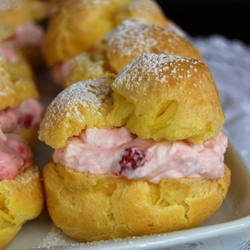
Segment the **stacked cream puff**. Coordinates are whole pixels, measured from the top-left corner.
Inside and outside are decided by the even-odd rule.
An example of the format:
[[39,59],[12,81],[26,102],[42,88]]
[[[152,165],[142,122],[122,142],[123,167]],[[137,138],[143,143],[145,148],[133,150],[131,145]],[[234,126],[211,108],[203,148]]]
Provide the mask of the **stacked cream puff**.
[[21,75],[19,76],[33,80],[35,79],[35,77],[34,72],[25,56],[15,47],[13,40],[14,42],[15,33],[14,29],[2,23],[0,23],[0,55],[4,57],[8,66],[9,70],[16,74]]
[[41,65],[41,47],[43,34],[44,30],[34,22],[44,15],[43,6],[42,2],[28,0],[10,1],[0,1],[0,108],[0,158],[1,162],[0,177],[0,195],[1,199],[0,218],[0,249],[4,249],[13,239],[27,221],[37,218],[43,209],[44,199],[44,195],[40,170],[33,161],[33,157],[38,141],[37,134],[39,125],[43,115],[44,108],[39,99],[40,97],[35,80],[35,74],[34,69],[38,69],[37,65]]
[[82,53],[70,60],[61,67],[54,68],[54,79],[65,88],[80,80],[85,80],[100,77],[106,74],[112,73],[116,74],[131,60],[144,53],[170,54],[175,55],[202,60],[202,57],[200,53],[189,41],[169,27],[161,25],[132,20],[126,20],[107,33],[99,44],[95,51]]
[[[48,28],[46,32],[43,47],[44,56],[48,65],[53,68],[55,81],[61,83],[66,75],[75,57],[84,52],[90,53],[103,51],[102,40],[105,34],[120,24],[125,20],[135,20],[147,23],[161,25],[173,30],[177,31],[179,35],[183,35],[181,29],[174,25],[172,21],[167,18],[156,2],[148,0],[107,0],[103,1],[85,0],[67,0],[55,5],[57,10],[50,18]],[[96,54],[87,56],[95,58],[93,60],[100,60],[102,65],[103,56],[101,52]],[[113,69],[106,68],[108,72]],[[90,73],[90,78],[94,75]],[[99,72],[98,77],[102,74]],[[53,3],[58,1],[50,1]],[[87,58],[91,63],[91,59]]]
[[[40,0],[2,0],[0,3],[0,24],[7,26],[13,30],[13,35],[4,44],[4,49],[11,49],[16,51],[24,57],[31,66],[33,70],[39,70],[43,67],[45,63],[43,57],[41,48],[42,48],[43,39],[45,30],[41,22],[47,18],[49,14],[48,4],[44,1]],[[16,58],[12,57],[12,62],[17,60]]]
[[33,161],[33,151],[35,151],[35,144],[37,141],[37,130],[43,114],[43,108],[38,99],[39,95],[33,81],[21,77],[9,70],[8,64],[4,57],[0,57],[0,150],[0,159],[1,163],[0,176],[0,201],[1,205],[0,212],[0,249],[4,248],[9,244],[26,221],[36,218],[41,212],[43,208],[44,198],[43,189],[41,179],[40,171]]
[[47,206],[50,215],[56,226],[62,229],[69,236],[79,241],[87,241],[106,240],[162,233],[195,227],[215,212],[221,206],[230,184],[230,171],[224,163],[224,156],[227,146],[227,138],[221,130],[225,119],[216,87],[209,69],[201,60],[174,55],[146,53],[128,62],[117,75],[110,74],[105,76],[75,83],[58,94],[48,107],[39,129],[39,139],[54,148],[52,159],[43,169],[43,175]]
[[15,72],[10,68],[8,63],[2,55],[0,58],[0,70],[1,74],[0,81],[1,92],[0,103],[0,127],[4,133],[17,133],[21,135],[28,143],[31,147],[34,152],[38,141],[37,136],[38,128],[44,112],[44,108],[42,104],[39,100],[40,96],[34,80],[26,78],[20,75]]

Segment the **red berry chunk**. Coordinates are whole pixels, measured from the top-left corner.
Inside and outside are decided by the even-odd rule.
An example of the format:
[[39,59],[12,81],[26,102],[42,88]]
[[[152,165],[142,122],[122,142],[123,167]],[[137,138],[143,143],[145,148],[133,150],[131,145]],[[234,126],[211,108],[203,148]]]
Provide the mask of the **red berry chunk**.
[[18,121],[19,126],[20,126],[25,129],[29,129],[32,125],[33,117],[31,114],[26,114],[25,116],[21,117]]
[[25,151],[23,147],[19,146],[21,147],[18,147],[18,151],[20,154],[24,154]]
[[125,149],[125,154],[124,154],[119,162],[120,166],[121,167],[119,172],[115,174],[119,175],[122,175],[124,171],[129,170],[134,170],[138,168],[143,166],[146,160],[145,156],[145,152],[141,149],[138,149],[129,148]]

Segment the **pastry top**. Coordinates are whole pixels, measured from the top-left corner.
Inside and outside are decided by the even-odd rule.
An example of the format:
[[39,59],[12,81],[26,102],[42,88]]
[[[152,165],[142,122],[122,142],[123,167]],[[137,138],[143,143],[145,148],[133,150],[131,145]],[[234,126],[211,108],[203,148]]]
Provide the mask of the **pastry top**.
[[48,107],[39,129],[39,139],[46,142],[49,145],[54,148],[62,147],[66,145],[66,140],[70,137],[79,135],[84,128],[89,127],[106,127],[107,125],[106,118],[112,104],[111,91],[110,85],[116,77],[113,75],[107,75],[107,76],[100,78],[76,83],[72,85],[58,94]]
[[0,102],[0,110],[3,110],[7,108],[14,108],[18,106],[22,103],[22,101],[26,100],[30,98],[38,99],[39,98],[39,94],[34,81],[33,80],[22,77],[14,72],[9,70],[8,65],[8,64],[4,58],[0,55],[0,97],[1,95]]
[[[209,70],[203,62],[193,59],[170,55],[156,54],[144,54],[133,60],[122,69],[115,80],[112,84],[112,88],[114,92],[114,110],[110,115],[110,121],[118,126],[125,125],[131,132],[136,134],[142,138],[152,138],[157,141],[164,139],[171,141],[180,140],[187,140],[196,143],[200,143],[217,137],[222,128],[225,119],[216,86]],[[118,116],[115,106],[123,106]],[[121,111],[126,107],[126,111],[130,105],[130,113]]]
[[[167,19],[163,14],[159,8],[153,8],[152,5],[156,5],[154,1],[144,0],[104,0],[100,1],[92,0],[67,0],[60,5],[60,7],[51,19],[45,37],[43,49],[46,61],[50,65],[57,63],[63,62],[79,54],[84,51],[90,50],[94,47],[96,43],[100,42],[104,35],[119,24],[122,19],[126,17],[126,19],[131,18],[146,21],[143,17],[148,16],[148,22],[156,22],[159,24],[167,23]],[[134,14],[130,17],[129,12],[127,17],[125,13],[122,18],[116,19],[120,12],[124,11],[124,8],[129,10],[133,9]],[[141,8],[140,11],[134,9],[136,6]],[[163,21],[157,21],[157,19],[163,19]]]
[[[217,89],[209,70],[203,62],[193,59],[170,55],[143,54],[126,65],[117,76],[112,75],[73,84],[58,95],[49,106],[40,127],[39,139],[45,142],[53,148],[58,148],[66,145],[66,140],[72,136],[78,136],[82,130],[88,127],[115,127],[126,126],[129,131],[144,139],[151,138],[157,141],[166,139],[170,141],[183,140],[199,143],[216,138],[221,130],[225,119],[222,109]],[[112,89],[113,93],[111,98]]]
[[112,68],[119,72],[125,64],[144,53],[168,54],[181,55],[179,56],[194,58],[198,60],[202,60],[201,53],[186,39],[178,34],[172,29],[166,26],[159,25],[146,23],[138,21],[130,20],[126,20],[105,35],[104,40],[108,60]]
[[15,27],[21,24],[23,24],[31,22],[37,22],[43,19],[48,16],[48,7],[46,2],[41,0],[1,0],[0,3],[0,22],[5,24],[11,27]]

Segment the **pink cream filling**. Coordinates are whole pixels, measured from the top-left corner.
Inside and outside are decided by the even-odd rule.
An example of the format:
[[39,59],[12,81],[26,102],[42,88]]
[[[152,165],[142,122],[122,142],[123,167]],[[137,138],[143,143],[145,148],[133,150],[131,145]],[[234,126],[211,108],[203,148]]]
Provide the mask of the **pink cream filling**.
[[28,45],[36,47],[41,47],[43,42],[44,35],[44,31],[43,28],[38,25],[34,23],[25,23],[27,24],[20,25],[15,28],[15,35],[16,33],[15,40],[16,46],[17,48],[21,48],[27,45]]
[[26,142],[21,136],[14,134],[4,134],[0,128],[0,181],[6,179],[14,179],[18,174],[20,170],[27,168],[34,164],[32,159],[34,157],[30,148]]
[[15,64],[13,63],[18,63],[18,57],[16,53],[16,50],[22,48],[26,46],[38,47],[39,49],[42,45],[44,36],[44,31],[39,25],[32,23],[26,23],[15,28],[15,36],[13,39],[7,40],[1,43],[0,46],[0,51],[6,59],[9,62]]
[[2,111],[0,111],[0,129],[5,133],[10,133],[21,130],[29,129],[39,124],[42,118],[44,109],[42,105],[38,100],[33,99],[29,99],[25,101],[21,103],[21,105],[13,109],[8,108]]
[[166,141],[156,142],[150,139],[147,140],[141,139],[130,133],[125,127],[114,129],[105,129],[89,128],[82,132],[79,137],[73,137],[69,139],[66,147],[54,150],[53,157],[54,162],[59,163],[80,172],[88,172],[94,174],[111,174],[115,176],[122,176],[128,179],[135,180],[146,180],[155,183],[159,183],[162,178],[176,178],[195,177],[217,179],[223,177],[224,173],[224,156],[228,143],[226,135],[221,132],[217,138],[199,145],[194,144],[187,141],[180,141],[172,142]]

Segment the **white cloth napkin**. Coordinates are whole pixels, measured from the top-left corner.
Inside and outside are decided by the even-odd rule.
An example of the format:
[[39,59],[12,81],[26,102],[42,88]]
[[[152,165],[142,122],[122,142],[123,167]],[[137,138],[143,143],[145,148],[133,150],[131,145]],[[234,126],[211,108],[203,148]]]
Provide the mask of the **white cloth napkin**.
[[241,155],[242,155],[248,166],[250,169],[250,48],[241,42],[239,41],[230,41],[221,36],[216,35],[209,38],[190,38],[191,41],[201,52],[205,61],[211,72],[220,94],[222,104],[226,118],[224,128]]

